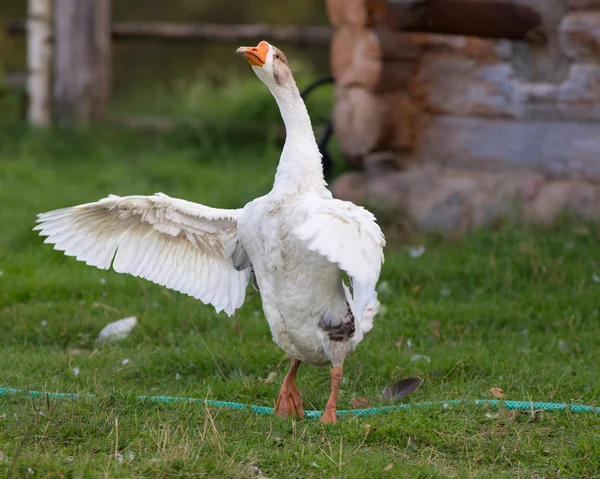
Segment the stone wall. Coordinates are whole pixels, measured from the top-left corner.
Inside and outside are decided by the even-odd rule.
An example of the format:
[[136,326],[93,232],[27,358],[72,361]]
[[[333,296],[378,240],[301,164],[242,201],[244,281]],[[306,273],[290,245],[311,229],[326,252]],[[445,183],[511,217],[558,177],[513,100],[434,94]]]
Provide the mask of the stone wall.
[[[547,223],[563,212],[594,218],[600,218],[600,0],[554,0],[561,5],[555,28],[543,44],[462,36],[396,32],[380,26],[340,24],[332,45],[332,67],[338,85],[334,127],[341,149],[350,162],[363,170],[342,175],[331,187],[337,197],[379,205],[421,230],[461,231],[493,222],[505,216]],[[532,56],[533,49],[538,64],[555,62],[557,71],[530,75],[523,66]]]

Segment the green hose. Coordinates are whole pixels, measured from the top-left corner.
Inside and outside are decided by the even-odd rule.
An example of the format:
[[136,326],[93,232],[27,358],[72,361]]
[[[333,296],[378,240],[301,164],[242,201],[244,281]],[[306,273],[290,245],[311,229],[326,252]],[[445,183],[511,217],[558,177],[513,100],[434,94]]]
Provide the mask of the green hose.
[[[531,411],[554,411],[589,412],[600,413],[600,407],[587,405],[505,400],[486,400],[477,399],[473,400],[456,400],[433,402],[411,403],[392,406],[336,411],[339,416],[348,415],[361,416],[383,414],[412,408],[440,406],[445,408],[460,404],[472,404],[480,406],[491,406],[508,410]],[[262,406],[215,400],[179,397],[157,396],[142,396],[135,396],[135,401],[144,401],[164,403],[173,403],[182,402],[195,403],[217,408],[227,408],[235,410],[250,410],[259,414],[274,414],[274,408]],[[95,399],[99,396],[93,394],[57,393],[34,391],[29,391],[7,388],[0,388],[0,395],[12,395],[23,394],[32,397],[43,397],[69,399]],[[305,418],[320,418],[324,411],[305,411]]]

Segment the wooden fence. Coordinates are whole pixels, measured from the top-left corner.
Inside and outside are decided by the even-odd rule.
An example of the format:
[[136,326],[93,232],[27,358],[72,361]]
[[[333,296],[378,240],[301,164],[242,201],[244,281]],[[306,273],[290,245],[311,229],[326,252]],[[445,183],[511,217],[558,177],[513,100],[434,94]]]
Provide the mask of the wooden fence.
[[188,24],[161,22],[111,22],[111,0],[29,0],[28,19],[9,22],[6,29],[10,35],[27,35],[27,57],[28,72],[24,75],[11,76],[4,81],[9,86],[25,85],[28,101],[27,115],[31,125],[46,126],[54,122],[59,124],[88,123],[104,116],[111,89],[111,40],[206,41],[257,41],[267,38],[275,42],[283,42],[301,45],[328,45],[334,30],[328,26],[302,26]]
[[[238,41],[268,38],[275,42],[285,42],[300,45],[327,45],[333,34],[333,28],[328,26],[301,26],[279,25],[253,24],[226,25],[222,24],[199,24],[160,22],[116,22],[111,25],[111,33],[113,40],[145,40],[149,39],[163,41],[200,41],[204,40],[221,41]],[[7,32],[14,35],[27,33],[27,21],[18,20],[7,23]]]

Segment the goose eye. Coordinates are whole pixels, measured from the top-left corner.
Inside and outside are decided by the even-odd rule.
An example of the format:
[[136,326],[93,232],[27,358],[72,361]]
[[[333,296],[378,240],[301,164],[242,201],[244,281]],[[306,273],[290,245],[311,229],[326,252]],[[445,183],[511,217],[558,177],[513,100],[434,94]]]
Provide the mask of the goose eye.
[[279,59],[280,58],[280,54],[277,53],[275,56],[275,58]]

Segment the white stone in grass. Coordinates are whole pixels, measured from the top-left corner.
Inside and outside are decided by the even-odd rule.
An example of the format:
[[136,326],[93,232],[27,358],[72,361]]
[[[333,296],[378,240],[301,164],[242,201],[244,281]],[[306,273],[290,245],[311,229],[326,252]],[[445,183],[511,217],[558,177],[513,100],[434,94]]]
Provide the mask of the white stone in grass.
[[77,377],[80,373],[80,369],[78,367],[74,367],[72,370],[74,376]]
[[254,465],[251,464],[245,467],[246,471],[248,477],[254,477],[259,476],[264,477],[261,469]]
[[127,317],[108,324],[100,331],[98,338],[98,342],[110,342],[125,339],[136,325],[137,321],[136,317]]
[[409,254],[411,258],[417,258],[423,255],[425,251],[425,247],[422,245],[421,245],[409,248]]
[[130,362],[130,360],[126,358],[126,359],[123,360],[122,363],[123,366],[127,366]]

